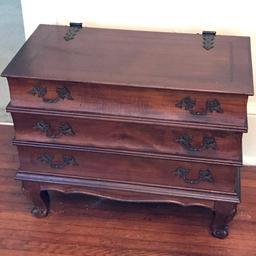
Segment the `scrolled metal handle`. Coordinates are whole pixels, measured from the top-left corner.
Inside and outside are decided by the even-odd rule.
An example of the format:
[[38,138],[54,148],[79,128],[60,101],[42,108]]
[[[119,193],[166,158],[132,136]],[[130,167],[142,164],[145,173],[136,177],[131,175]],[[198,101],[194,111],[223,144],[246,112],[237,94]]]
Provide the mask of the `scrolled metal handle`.
[[219,113],[223,113],[224,111],[221,106],[220,102],[216,99],[208,100],[205,102],[205,107],[203,110],[199,111],[194,109],[194,108],[196,104],[196,100],[191,98],[192,97],[189,96],[185,97],[176,103],[175,106],[182,109],[183,108],[188,111],[189,111],[190,114],[195,115],[205,115],[209,113],[215,112]]
[[67,122],[63,123],[61,123],[57,129],[52,128],[52,126],[48,123],[43,120],[39,121],[38,121],[33,128],[42,132],[43,133],[45,133],[48,138],[58,138],[64,135],[67,136],[67,135],[71,136],[75,135],[75,133],[72,128]]
[[48,165],[52,168],[55,169],[61,169],[68,165],[74,166],[78,166],[78,164],[73,156],[64,155],[62,158],[62,162],[54,162],[54,156],[53,156],[49,154],[45,153],[46,154],[41,155],[37,158],[39,161]]
[[192,184],[198,184],[203,181],[210,182],[208,183],[213,183],[214,181],[213,175],[209,169],[203,170],[199,170],[198,174],[198,178],[194,179],[187,178],[190,172],[190,170],[182,167],[178,167],[174,172],[174,175],[176,175],[183,179],[185,183]]
[[192,146],[193,138],[194,137],[184,134],[180,136],[179,135],[176,139],[176,143],[177,142],[185,148],[186,150],[195,152],[196,151],[202,151],[210,149],[216,150],[217,148],[217,144],[215,138],[207,135],[204,136],[200,145],[199,146],[193,145]]
[[56,103],[60,100],[64,100],[65,99],[70,100],[74,100],[68,88],[64,86],[58,87],[56,88],[56,92],[57,96],[51,99],[46,97],[47,93],[47,88],[42,86],[38,84],[34,86],[33,86],[31,90],[27,93],[34,95],[32,96],[38,96],[36,97],[42,98],[43,102],[48,103]]

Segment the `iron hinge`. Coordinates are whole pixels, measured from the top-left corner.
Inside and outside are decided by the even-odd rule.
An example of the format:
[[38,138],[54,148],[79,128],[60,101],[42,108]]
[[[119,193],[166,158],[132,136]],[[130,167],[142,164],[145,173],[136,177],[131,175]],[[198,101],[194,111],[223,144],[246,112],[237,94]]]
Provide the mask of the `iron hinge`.
[[216,31],[204,31],[202,32],[203,42],[203,47],[204,49],[209,50],[213,48],[214,46],[214,40],[216,35]]
[[70,22],[68,31],[66,33],[64,37],[65,40],[68,41],[73,40],[76,35],[82,28],[82,23],[80,23]]

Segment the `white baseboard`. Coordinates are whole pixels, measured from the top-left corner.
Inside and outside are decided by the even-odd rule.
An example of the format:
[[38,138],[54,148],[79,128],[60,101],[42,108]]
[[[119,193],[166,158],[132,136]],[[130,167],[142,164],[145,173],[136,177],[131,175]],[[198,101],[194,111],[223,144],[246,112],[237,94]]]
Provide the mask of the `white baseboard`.
[[256,157],[248,156],[243,156],[243,165],[254,166],[256,166]]
[[9,125],[13,126],[13,123],[7,122],[0,122],[0,125]]
[[249,101],[247,107],[247,111],[248,115],[256,115],[256,101]]

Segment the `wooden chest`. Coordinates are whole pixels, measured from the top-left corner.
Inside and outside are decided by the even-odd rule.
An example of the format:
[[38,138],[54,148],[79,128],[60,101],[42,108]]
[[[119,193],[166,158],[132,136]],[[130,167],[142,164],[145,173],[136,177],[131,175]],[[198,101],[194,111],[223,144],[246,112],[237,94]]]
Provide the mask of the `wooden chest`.
[[38,217],[45,217],[49,210],[49,198],[46,190],[57,190],[65,192],[79,192],[117,200],[140,202],[167,202],[185,205],[201,205],[212,209],[214,214],[210,230],[215,237],[224,238],[228,233],[227,224],[236,213],[236,207],[240,200],[240,179],[239,174],[242,163],[242,134],[247,131],[247,115],[246,108],[248,95],[253,95],[253,87],[249,37],[221,36],[208,32],[201,34],[185,34],[150,32],[92,28],[81,28],[79,24],[69,26],[40,25],[2,73],[8,80],[12,100],[6,109],[12,113],[16,133],[13,143],[17,146],[20,159],[20,167],[15,178],[22,180],[22,188],[34,203],[33,214]]

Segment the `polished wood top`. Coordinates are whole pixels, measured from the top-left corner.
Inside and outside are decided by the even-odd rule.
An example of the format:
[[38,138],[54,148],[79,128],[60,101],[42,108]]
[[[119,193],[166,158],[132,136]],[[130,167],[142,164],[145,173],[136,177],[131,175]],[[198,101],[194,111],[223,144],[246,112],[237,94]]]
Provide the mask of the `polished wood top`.
[[135,31],[110,29],[89,28],[85,27],[76,34],[75,38],[69,41],[63,40],[69,26],[40,25],[3,72],[1,76],[12,77],[17,77],[80,82],[157,88],[228,93],[253,95],[253,87],[250,50],[250,39],[247,37],[225,36],[216,35],[213,49],[207,50],[202,47],[202,34],[187,34],[156,32]]

